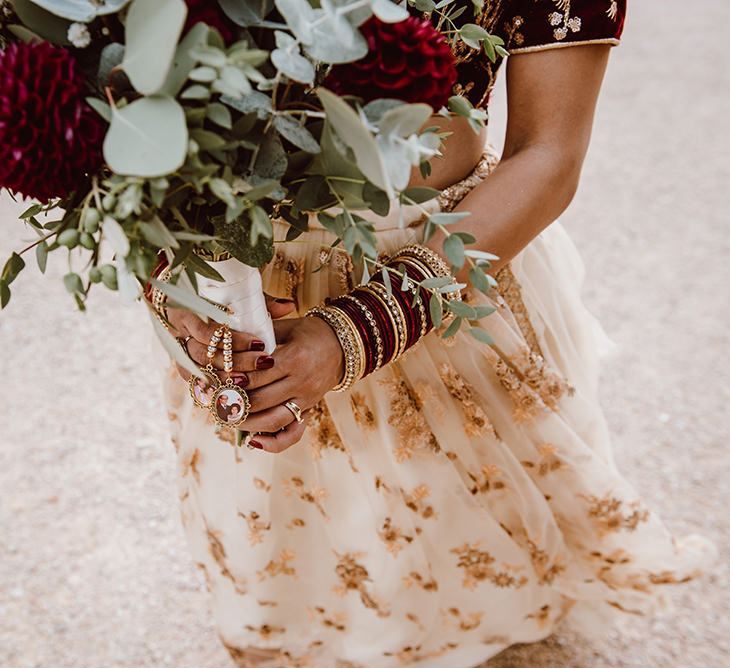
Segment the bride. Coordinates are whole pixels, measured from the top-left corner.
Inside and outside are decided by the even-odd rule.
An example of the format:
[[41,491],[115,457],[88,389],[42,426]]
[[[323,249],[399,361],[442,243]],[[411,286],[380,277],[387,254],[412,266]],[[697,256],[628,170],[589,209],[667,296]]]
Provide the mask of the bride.
[[[186,377],[171,366],[166,391],[179,465],[178,480],[182,519],[193,558],[207,581],[220,638],[238,665],[387,668],[413,663],[430,668],[471,668],[514,643],[538,641],[567,618],[594,632],[603,629],[609,617],[652,613],[667,586],[695,577],[711,552],[699,539],[676,541],[617,469],[597,395],[597,363],[602,331],[580,301],[581,261],[557,219],[575,194],[610,49],[621,36],[625,6],[622,0],[497,0],[484,3],[484,27],[503,38],[510,54],[507,70],[508,120],[505,150],[499,160],[462,119],[432,119],[450,135],[428,178],[413,173],[411,183],[440,190],[434,204],[444,211],[469,212],[453,229],[476,238],[476,247],[498,255],[491,272],[497,284],[490,296],[465,290],[467,305],[495,309],[476,326],[493,340],[491,347],[462,332],[447,340],[432,332],[396,361],[386,363],[341,392],[331,392],[348,374],[350,353],[328,318],[304,316],[312,308],[356,290],[361,278],[332,242],[334,237],[314,221],[298,240],[285,242],[286,224],[275,226],[277,253],[262,275],[276,329],[277,349],[272,352],[247,332],[232,332],[233,381],[250,394],[251,412],[245,423],[251,449],[227,447],[234,439],[190,399]],[[422,244],[421,210],[403,204],[385,217],[372,216],[381,252],[392,257],[410,244]],[[460,52],[457,92],[485,110],[498,69],[481,52]],[[168,309],[169,318],[193,359],[203,365],[214,328],[186,311]],[[421,252],[440,253],[442,241],[437,233]],[[217,350],[212,363],[223,370],[223,350]]]

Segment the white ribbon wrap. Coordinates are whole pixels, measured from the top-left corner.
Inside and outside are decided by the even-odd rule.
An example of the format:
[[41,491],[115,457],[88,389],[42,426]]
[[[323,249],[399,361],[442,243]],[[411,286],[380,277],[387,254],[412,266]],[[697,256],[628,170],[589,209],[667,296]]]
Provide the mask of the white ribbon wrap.
[[274,351],[276,343],[271,317],[267,309],[262,286],[261,275],[258,269],[247,265],[234,258],[221,261],[208,263],[224,278],[222,282],[198,276],[199,295],[230,308],[233,329],[251,334],[265,343],[265,353],[270,354]]

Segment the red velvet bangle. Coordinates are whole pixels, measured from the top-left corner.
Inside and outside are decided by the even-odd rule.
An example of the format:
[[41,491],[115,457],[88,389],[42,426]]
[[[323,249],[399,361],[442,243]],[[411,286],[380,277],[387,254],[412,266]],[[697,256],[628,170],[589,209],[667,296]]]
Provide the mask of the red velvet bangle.
[[366,290],[360,289],[355,289],[352,294],[363,302],[373,315],[379,327],[383,343],[383,364],[386,364],[392,360],[396,351],[396,334],[393,322],[386,305],[374,294]]

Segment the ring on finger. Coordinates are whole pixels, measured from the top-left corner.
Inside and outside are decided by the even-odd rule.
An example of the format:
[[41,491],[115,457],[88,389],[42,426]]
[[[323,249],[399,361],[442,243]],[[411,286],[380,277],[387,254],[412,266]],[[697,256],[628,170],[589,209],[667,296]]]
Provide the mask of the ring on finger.
[[188,336],[182,337],[177,337],[177,340],[179,344],[188,357],[190,357],[190,354],[187,347],[188,341],[193,337],[189,335]]
[[286,401],[284,405],[293,415],[297,423],[301,424],[304,420],[302,416],[303,411],[302,411],[301,407],[292,400]]

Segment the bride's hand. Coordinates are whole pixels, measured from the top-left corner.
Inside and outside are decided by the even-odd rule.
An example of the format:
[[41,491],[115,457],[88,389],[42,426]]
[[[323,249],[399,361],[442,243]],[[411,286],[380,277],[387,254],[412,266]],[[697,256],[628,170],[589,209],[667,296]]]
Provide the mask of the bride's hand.
[[[210,362],[218,369],[223,369],[223,359],[222,350],[218,351],[212,361],[206,357],[208,344],[213,333],[220,325],[212,321],[206,323],[195,314],[187,310],[167,307],[168,320],[172,327],[174,335],[183,339],[190,337],[186,344],[187,353],[199,366],[204,367]],[[268,367],[273,363],[273,359],[264,353],[264,342],[257,339],[253,335],[243,332],[232,331],[233,344],[234,382],[244,388],[248,383],[246,372]],[[273,319],[284,317],[296,309],[294,302],[289,300],[277,300],[266,295],[267,308]],[[178,366],[178,372],[185,380],[189,379],[190,373]]]
[[254,434],[251,444],[270,452],[281,452],[299,441],[304,433],[305,423],[296,422],[292,412],[284,405],[288,400],[296,403],[304,413],[305,421],[310,409],[321,400],[326,393],[340,382],[344,369],[344,356],[338,338],[330,326],[318,317],[305,317],[274,322],[277,346],[273,354],[274,364],[270,369],[254,371],[247,374],[249,382],[247,389],[251,403],[251,414],[239,427]]

